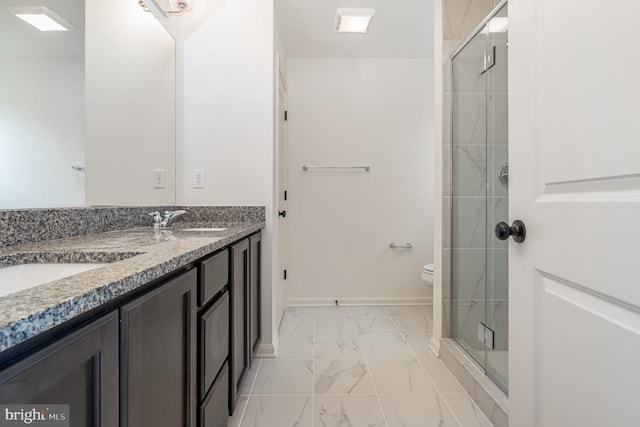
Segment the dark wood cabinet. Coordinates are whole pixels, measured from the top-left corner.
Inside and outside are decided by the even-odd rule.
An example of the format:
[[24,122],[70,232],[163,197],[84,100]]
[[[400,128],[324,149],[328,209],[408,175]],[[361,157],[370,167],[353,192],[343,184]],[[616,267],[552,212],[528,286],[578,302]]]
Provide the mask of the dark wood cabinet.
[[262,243],[261,232],[253,235],[249,237],[250,247],[250,270],[249,274],[250,278],[249,299],[249,336],[250,354],[252,360],[255,356],[261,342],[261,281],[262,273],[261,269],[262,247]]
[[199,310],[198,342],[199,354],[198,368],[199,394],[199,426],[204,427],[226,427],[229,413],[229,370],[230,324],[230,301],[229,286],[230,269],[229,250],[225,248],[211,256],[198,262],[199,276],[199,296],[198,300]]
[[118,346],[118,323],[117,310],[63,337],[0,372],[0,403],[27,404],[70,404],[70,425],[74,427],[95,426],[113,427],[118,426],[119,411]]
[[209,393],[203,402],[200,411],[201,427],[227,427],[228,421],[228,409],[229,387],[228,365],[225,363],[222,368],[215,383],[213,384]]
[[229,408],[231,415],[235,407],[244,379],[250,363],[248,327],[249,321],[248,299],[249,295],[249,240],[245,239],[231,247],[231,270],[230,283],[231,317],[230,362],[230,391]]
[[121,307],[120,311],[121,321],[120,347],[121,357],[121,427],[154,427],[158,426],[195,427],[197,406],[196,385],[196,305],[197,271],[192,269]]
[[56,340],[34,351],[37,342],[24,349],[12,364],[0,369],[0,403],[35,404],[70,404],[71,426],[132,427],[225,427],[229,414],[233,411],[248,370],[261,342],[261,270],[262,242],[260,233],[256,233],[196,261],[180,273],[147,285],[147,289],[126,296],[109,307],[112,313],[94,319],[80,327],[71,323],[43,340]]

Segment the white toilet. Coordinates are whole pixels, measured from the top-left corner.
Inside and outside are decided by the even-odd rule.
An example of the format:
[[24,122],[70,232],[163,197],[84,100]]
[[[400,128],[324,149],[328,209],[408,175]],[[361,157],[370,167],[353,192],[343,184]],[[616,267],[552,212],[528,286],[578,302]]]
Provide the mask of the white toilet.
[[433,265],[434,264],[430,263],[424,265],[421,277],[428,285],[432,285],[433,283],[433,278],[434,270]]

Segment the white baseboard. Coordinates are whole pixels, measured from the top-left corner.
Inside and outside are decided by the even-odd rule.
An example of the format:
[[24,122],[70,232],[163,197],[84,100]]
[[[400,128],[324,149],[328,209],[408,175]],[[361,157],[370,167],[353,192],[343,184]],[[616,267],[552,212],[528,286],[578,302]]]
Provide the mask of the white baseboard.
[[277,345],[265,345],[261,344],[257,351],[256,356],[258,358],[275,358],[277,353]]
[[378,305],[410,305],[433,304],[433,297],[339,297],[335,298],[327,297],[311,297],[309,298],[287,298],[287,306],[335,306],[338,299],[338,306]]

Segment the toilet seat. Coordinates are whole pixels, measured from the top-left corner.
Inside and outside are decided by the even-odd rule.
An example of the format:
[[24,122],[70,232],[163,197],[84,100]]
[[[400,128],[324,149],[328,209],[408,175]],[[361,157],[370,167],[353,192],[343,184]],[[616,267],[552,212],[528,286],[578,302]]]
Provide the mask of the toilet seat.
[[430,264],[425,264],[423,267],[422,275],[421,276],[423,280],[432,283],[433,281],[434,268],[432,263],[428,263]]

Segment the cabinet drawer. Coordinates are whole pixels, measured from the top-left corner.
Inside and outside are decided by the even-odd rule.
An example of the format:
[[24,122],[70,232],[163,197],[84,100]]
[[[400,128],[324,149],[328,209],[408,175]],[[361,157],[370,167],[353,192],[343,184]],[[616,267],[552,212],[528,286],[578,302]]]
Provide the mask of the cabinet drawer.
[[229,294],[225,292],[221,298],[205,313],[201,316],[200,320],[201,366],[200,373],[201,371],[201,396],[205,395],[225,362],[229,353]]
[[229,413],[228,404],[228,392],[229,388],[228,365],[225,363],[220,375],[207,396],[200,409],[200,427],[227,427]]
[[205,260],[200,262],[200,270],[201,278],[198,291],[198,305],[201,307],[212,297],[222,289],[228,283],[229,273],[229,256],[228,251],[226,249]]

